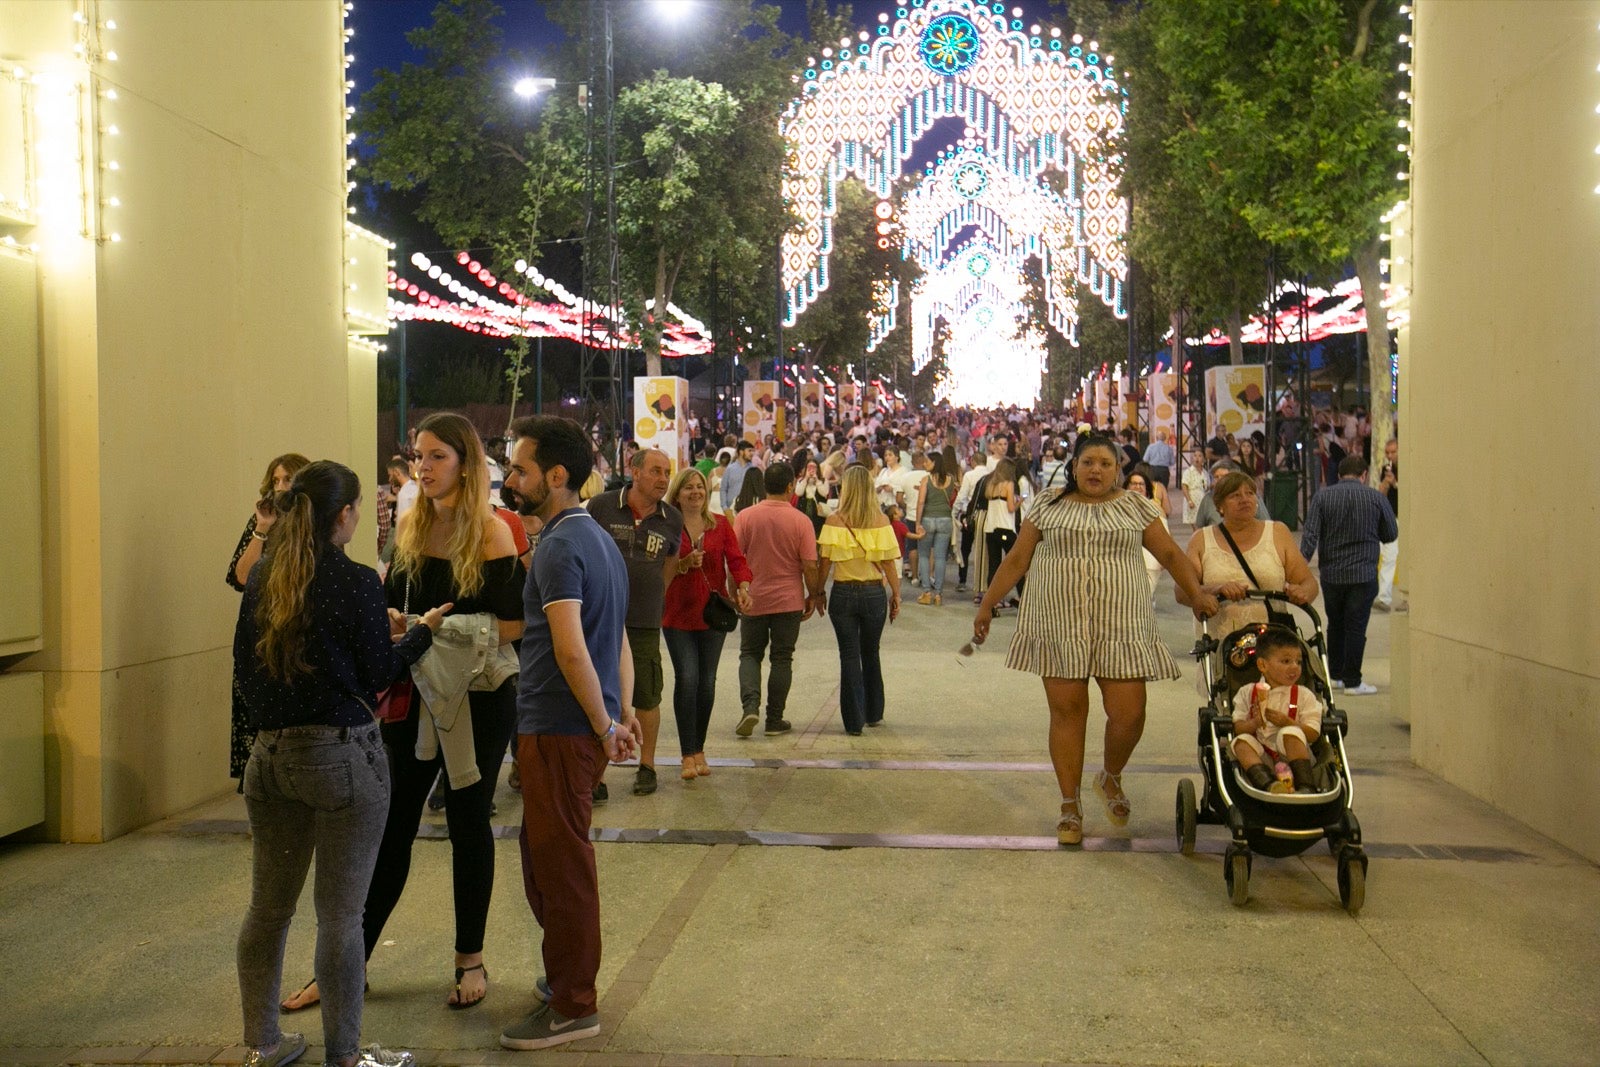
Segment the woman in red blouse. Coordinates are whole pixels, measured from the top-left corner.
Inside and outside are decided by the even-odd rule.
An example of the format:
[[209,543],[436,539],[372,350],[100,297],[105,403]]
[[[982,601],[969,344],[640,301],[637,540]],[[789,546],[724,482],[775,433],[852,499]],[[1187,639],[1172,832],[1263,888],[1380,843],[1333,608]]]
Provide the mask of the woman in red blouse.
[[735,585],[733,592],[741,612],[748,609],[752,575],[729,519],[709,512],[709,490],[704,476],[692,467],[677,472],[670,484],[665,501],[682,512],[684,525],[679,555],[668,563],[662,626],[665,642],[674,667],[675,680],[673,698],[682,755],[682,778],[686,781],[711,773],[703,752],[715,694],[717,669],[726,634],[708,627],[702,615],[713,590],[727,594],[730,575]]

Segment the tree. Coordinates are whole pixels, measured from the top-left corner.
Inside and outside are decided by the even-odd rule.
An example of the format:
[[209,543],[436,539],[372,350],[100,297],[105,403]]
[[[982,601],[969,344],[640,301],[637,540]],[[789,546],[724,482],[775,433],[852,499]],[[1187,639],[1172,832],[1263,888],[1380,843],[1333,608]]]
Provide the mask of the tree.
[[1175,333],[1214,324],[1228,330],[1232,363],[1243,363],[1241,333],[1245,309],[1257,306],[1267,295],[1268,247],[1205,172],[1219,163],[1205,158],[1198,172],[1191,157],[1173,153],[1174,139],[1191,124],[1204,101],[1187,73],[1181,35],[1183,13],[1171,5],[1130,8],[1113,17],[1103,4],[1078,4],[1074,8],[1076,20],[1104,39],[1107,53],[1117,56],[1118,94],[1126,90],[1127,118],[1121,134],[1104,138],[1098,147],[1120,179],[1120,189],[1132,202],[1129,253],[1165,306],[1183,314],[1168,316]]
[[[908,301],[912,283],[920,273],[915,264],[902,258],[894,241],[889,251],[878,248],[874,209],[878,198],[860,182],[849,178],[837,186],[837,210],[833,227],[833,249],[829,261],[829,286],[803,311],[785,336],[792,343],[805,346],[812,362],[842,369],[849,362],[859,371],[865,356],[871,325],[878,311],[875,290],[879,283],[898,277],[903,301]],[[892,367],[886,347],[897,341],[909,359],[909,319],[903,313],[898,320],[901,324],[873,357],[871,362]]]
[[[617,228],[624,307],[642,334],[649,372],[658,373],[661,316],[675,291],[699,288],[716,264],[721,279],[732,279],[741,309],[772,308],[778,236],[791,224],[779,187],[784,149],[776,125],[811,46],[777,28],[778,7],[741,0],[696,6],[693,45],[662,30],[646,5],[615,3],[609,8],[614,42]],[[547,15],[585,45],[526,60],[507,54],[496,21],[501,11],[489,0],[448,0],[435,8],[433,23],[407,36],[424,61],[380,73],[357,113],[357,129],[373,152],[358,173],[369,181],[418,192],[418,214],[455,247],[491,247],[496,274],[507,275],[516,258],[536,262],[541,245],[584,233],[584,171],[597,165],[587,150],[588,119],[571,85],[589,80],[589,3],[552,3]],[[561,86],[527,106],[514,100],[504,80],[506,69],[535,69]],[[817,0],[810,11],[813,30],[837,35],[850,16],[846,7],[832,14]],[[594,84],[587,99],[598,116],[605,106]]]
[[[1366,301],[1375,457],[1392,431],[1393,410],[1388,403],[1390,349],[1380,267],[1382,216],[1402,195],[1398,176],[1406,167],[1395,149],[1397,125],[1404,114],[1398,95],[1396,43],[1404,22],[1392,0],[1277,0],[1273,3],[1241,4],[1231,0],[1165,0],[1145,5],[1129,15],[1147,36],[1150,53],[1140,59],[1166,78],[1177,117],[1162,145],[1180,188],[1201,203],[1216,203],[1243,220],[1257,239],[1276,250],[1286,271],[1328,277],[1354,264]],[[1132,75],[1135,104],[1140,75]]]

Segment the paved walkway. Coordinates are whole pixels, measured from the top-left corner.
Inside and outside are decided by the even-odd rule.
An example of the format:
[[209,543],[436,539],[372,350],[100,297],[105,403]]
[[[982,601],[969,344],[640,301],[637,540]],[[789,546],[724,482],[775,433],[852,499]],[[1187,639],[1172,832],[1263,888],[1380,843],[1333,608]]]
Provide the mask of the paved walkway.
[[[500,788],[501,854],[489,936],[490,997],[476,1011],[449,1012],[451,921],[448,855],[440,817],[428,817],[408,889],[371,964],[365,1039],[420,1050],[423,1062],[636,1065],[965,1061],[999,1063],[1594,1063],[1600,1038],[1600,869],[1410,765],[1407,728],[1389,713],[1388,633],[1403,617],[1375,616],[1367,671],[1380,696],[1348,700],[1359,812],[1372,856],[1365,910],[1354,920],[1338,908],[1333,862],[1320,846],[1293,860],[1256,860],[1248,905],[1235,909],[1224,896],[1218,827],[1202,827],[1200,852],[1184,858],[1172,838],[1174,785],[1194,777],[1194,678],[1151,686],[1149,727],[1126,782],[1135,814],[1119,832],[1090,804],[1082,852],[1055,848],[1056,791],[1044,748],[1045,712],[1038,681],[1001,665],[1013,618],[998,621],[989,648],[963,664],[954,653],[970,630],[971,602],[953,596],[939,609],[910,604],[886,636],[888,725],[849,739],[837,722],[837,658],[827,622],[808,622],[797,659],[791,736],[736,740],[736,648],[725,651],[709,755],[715,774],[685,786],[665,761],[657,795],[631,797],[628,770],[612,770],[613,801],[597,811],[605,944],[601,1037],[543,1054],[499,1052],[495,1035],[529,1007],[537,934],[522,898],[514,838],[520,802]],[[233,944],[250,885],[243,803],[232,795],[103,846],[0,846],[0,1063],[236,1063],[242,1055]],[[286,986],[309,978],[314,927],[309,892],[290,936]],[[1161,632],[1175,651],[1188,649],[1191,627],[1162,584]],[[314,1011],[285,1021],[321,1039]]]

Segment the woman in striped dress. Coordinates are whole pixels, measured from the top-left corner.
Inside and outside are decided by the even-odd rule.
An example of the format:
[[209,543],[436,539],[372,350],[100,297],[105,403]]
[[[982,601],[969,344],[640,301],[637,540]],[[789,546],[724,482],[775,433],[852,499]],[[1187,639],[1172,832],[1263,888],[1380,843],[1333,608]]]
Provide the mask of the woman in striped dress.
[[1169,537],[1152,500],[1119,489],[1122,452],[1111,438],[1085,434],[1077,442],[1066,487],[1040,494],[979,606],[974,623],[974,640],[986,640],[996,605],[1027,575],[1017,630],[1008,653],[1007,666],[1041,675],[1050,712],[1049,749],[1062,794],[1058,834],[1060,844],[1082,843],[1082,815],[1079,798],[1091,678],[1099,685],[1106,713],[1104,769],[1096,775],[1095,785],[1113,825],[1125,826],[1132,809],[1119,779],[1145,727],[1146,680],[1179,678],[1177,666],[1156,635],[1153,607],[1141,548],[1148,549],[1176,581],[1198,618],[1208,617],[1219,609],[1215,597],[1202,591],[1194,566]]

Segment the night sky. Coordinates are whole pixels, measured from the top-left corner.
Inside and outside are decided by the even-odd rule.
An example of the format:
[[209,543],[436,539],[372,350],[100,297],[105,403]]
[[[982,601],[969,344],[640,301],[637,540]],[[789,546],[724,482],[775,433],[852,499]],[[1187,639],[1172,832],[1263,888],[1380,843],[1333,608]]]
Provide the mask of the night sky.
[[[429,25],[438,0],[353,0],[354,9],[349,22],[356,32],[350,48],[356,59],[351,71],[357,84],[357,96],[371,87],[376,69],[396,69],[405,62],[419,59],[404,38],[410,29]],[[504,11],[501,20],[507,44],[518,49],[562,44],[564,34],[545,19],[543,0],[498,0]],[[851,6],[859,30],[875,26],[879,12],[893,14],[897,5],[893,0],[856,0]],[[1059,10],[1051,10],[1047,0],[1008,0],[1013,6],[1022,7],[1026,19],[1048,25],[1068,25]],[[805,0],[770,0],[782,9],[781,26],[789,33],[805,33]],[[716,3],[720,0],[689,0],[691,6],[682,17],[682,34],[693,35],[693,3]],[[619,4],[651,4],[656,0],[614,0]],[[829,0],[830,9],[840,6],[837,0]]]

